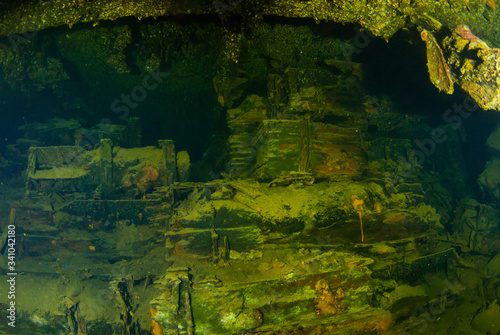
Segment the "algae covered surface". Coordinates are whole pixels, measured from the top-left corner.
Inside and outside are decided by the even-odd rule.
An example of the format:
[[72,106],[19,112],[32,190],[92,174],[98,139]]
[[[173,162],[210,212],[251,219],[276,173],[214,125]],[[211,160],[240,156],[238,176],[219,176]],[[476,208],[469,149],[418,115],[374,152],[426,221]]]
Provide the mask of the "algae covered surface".
[[[0,105],[5,114],[0,127],[0,276],[7,281],[14,262],[18,284],[15,316],[22,334],[296,334],[416,334],[426,327],[431,334],[495,334],[499,316],[499,161],[500,59],[499,12],[494,0],[442,1],[345,1],[341,0],[203,1],[30,0],[0,4]],[[6,310],[13,299],[0,294],[0,320],[7,320]]]

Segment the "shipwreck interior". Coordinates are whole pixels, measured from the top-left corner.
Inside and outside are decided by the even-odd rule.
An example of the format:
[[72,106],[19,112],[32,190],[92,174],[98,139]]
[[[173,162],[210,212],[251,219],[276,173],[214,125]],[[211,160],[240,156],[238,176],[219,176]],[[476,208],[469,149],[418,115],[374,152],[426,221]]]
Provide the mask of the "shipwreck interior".
[[132,1],[30,0],[0,4],[0,334],[179,335],[445,334],[500,335],[500,149],[500,11],[493,0],[442,1],[414,0],[369,1],[299,0]]

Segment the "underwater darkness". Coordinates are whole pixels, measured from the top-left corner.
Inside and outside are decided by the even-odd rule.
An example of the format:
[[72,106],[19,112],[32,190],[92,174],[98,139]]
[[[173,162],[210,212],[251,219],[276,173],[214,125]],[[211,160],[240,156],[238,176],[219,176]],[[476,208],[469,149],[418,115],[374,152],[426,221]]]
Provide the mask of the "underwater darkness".
[[[142,82],[144,75],[137,67],[137,57],[147,41],[142,41],[138,32],[143,26],[165,23],[174,23],[181,26],[191,24],[186,18],[179,17],[172,19],[147,19],[140,21],[128,18],[102,23],[100,27],[112,29],[126,24],[130,26],[132,31],[132,41],[123,52],[126,56],[125,63],[130,69],[130,73],[123,75],[118,74],[94,58],[93,50],[86,51],[86,47],[75,42],[68,46],[65,40],[72,41],[69,34],[86,37],[87,31],[93,25],[85,24],[79,25],[70,30],[66,27],[48,29],[39,33],[42,41],[38,47],[49,57],[56,57],[60,59],[71,80],[66,82],[64,88],[55,95],[53,90],[48,88],[31,97],[10,95],[8,85],[1,85],[3,110],[6,117],[0,126],[2,133],[10,140],[14,140],[19,133],[16,128],[26,123],[47,121],[53,117],[68,119],[79,119],[84,127],[91,127],[105,120],[118,124],[123,124],[123,113],[114,113],[110,107],[111,102],[122,94],[130,94],[131,89]],[[211,80],[216,73],[212,56],[216,54],[216,44],[210,44],[211,50],[197,56],[197,64],[190,64],[193,60],[193,54],[186,55],[189,46],[183,44],[188,39],[184,36],[178,36],[174,46],[181,51],[161,62],[158,70],[170,74],[157,88],[149,93],[146,99],[127,111],[127,117],[141,117],[142,130],[142,145],[147,146],[151,145],[156,146],[158,140],[167,138],[175,140],[178,151],[188,150],[192,160],[199,160],[208,146],[213,135],[225,131],[226,125],[221,106],[217,103]],[[213,16],[198,19],[199,30],[204,30],[203,25],[217,23],[218,17]],[[73,98],[80,99],[86,104],[68,108],[62,104]],[[6,141],[0,145],[1,152],[5,152],[5,145],[13,142]],[[201,39],[194,37],[186,43],[198,43]],[[186,29],[187,33],[199,34],[199,32]],[[100,38],[98,34],[94,34],[92,38]]]
[[464,153],[466,165],[470,178],[469,180],[471,188],[475,191],[480,198],[479,186],[476,181],[478,176],[483,172],[486,163],[491,157],[493,154],[486,149],[486,141],[495,127],[500,121],[500,114],[494,111],[480,111],[480,112],[470,117],[465,123],[465,127],[467,131],[467,141],[464,147]]
[[430,83],[428,71],[426,64],[425,43],[419,39],[418,31],[412,30],[397,33],[387,42],[380,38],[373,38],[366,48],[361,49],[360,54],[353,54],[353,61],[362,63],[364,67],[364,82],[368,91],[373,94],[389,94],[396,104],[399,110],[404,113],[417,113],[428,117],[433,126],[441,122],[442,112],[452,105],[456,98],[440,93],[437,88]]
[[[364,65],[365,84],[368,91],[374,94],[387,94],[392,98],[399,111],[411,114],[422,115],[430,126],[435,127],[445,124],[443,120],[443,113],[455,104],[460,104],[467,96],[458,87],[452,96],[440,92],[429,80],[428,70],[426,64],[425,44],[420,38],[419,33],[415,30],[396,33],[389,43],[379,38],[374,38],[366,48],[362,49],[360,53],[353,56],[353,61],[358,61]],[[476,180],[483,171],[486,163],[491,155],[486,149],[486,140],[500,120],[500,115],[494,111],[484,111],[479,109],[461,124],[466,132],[466,139],[463,149],[465,163],[468,175],[468,186],[475,192],[476,196],[481,196]]]

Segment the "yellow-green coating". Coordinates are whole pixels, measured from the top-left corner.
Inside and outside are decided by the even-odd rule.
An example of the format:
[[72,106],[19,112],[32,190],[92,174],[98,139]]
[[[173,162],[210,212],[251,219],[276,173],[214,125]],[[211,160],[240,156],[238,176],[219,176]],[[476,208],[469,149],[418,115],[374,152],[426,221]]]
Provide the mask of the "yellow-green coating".
[[331,21],[341,23],[358,23],[369,29],[376,35],[388,39],[398,30],[411,22],[417,23],[424,13],[451,29],[460,24],[467,24],[479,37],[500,46],[500,36],[497,28],[500,23],[499,10],[491,7],[492,1],[476,0],[450,0],[446,1],[424,0],[391,0],[387,1],[375,0],[350,1],[346,0],[283,0],[257,1],[199,0],[137,0],[133,1],[117,0],[100,0],[96,1],[80,0],[53,0],[45,1],[31,0],[23,3],[0,5],[0,36],[4,36],[41,30],[46,28],[67,25],[71,27],[78,23],[92,23],[96,25],[105,20],[114,20],[125,17],[134,17],[141,19],[152,17],[157,18],[163,16],[210,14],[222,17],[233,14],[240,15],[248,19],[252,19],[271,15],[293,18],[311,18],[317,21]]

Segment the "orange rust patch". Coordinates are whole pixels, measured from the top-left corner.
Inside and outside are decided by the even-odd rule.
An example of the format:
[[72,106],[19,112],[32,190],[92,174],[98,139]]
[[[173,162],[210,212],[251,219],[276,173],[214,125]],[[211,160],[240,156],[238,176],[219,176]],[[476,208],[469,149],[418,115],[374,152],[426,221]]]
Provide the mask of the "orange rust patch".
[[426,41],[427,39],[427,31],[425,30],[423,30],[420,35],[421,35],[421,37],[422,41]]
[[[162,335],[162,331],[160,326],[157,322],[152,319],[151,320],[151,330],[152,334],[157,335]],[[151,316],[155,315],[157,311],[154,308],[150,308],[150,312]]]
[[392,321],[392,319],[390,315],[386,315],[385,317],[381,317],[371,323],[369,327],[369,330],[372,330],[381,332],[385,332],[389,327]]
[[340,286],[335,292],[331,290],[327,282],[323,280],[319,280],[315,285],[315,288],[317,292],[316,296],[314,300],[315,306],[315,311],[316,315],[328,315],[335,314],[341,312],[346,308],[339,304],[339,300],[345,297],[345,294]]
[[495,0],[486,0],[486,3],[488,6],[489,7],[494,11],[496,8]]

